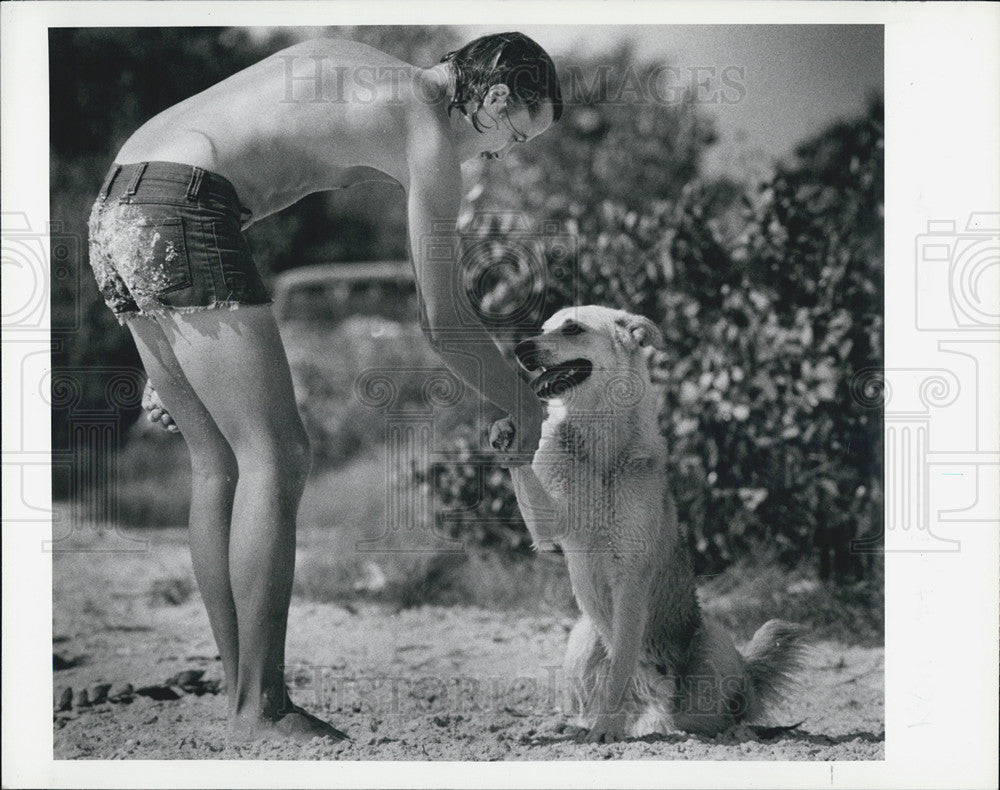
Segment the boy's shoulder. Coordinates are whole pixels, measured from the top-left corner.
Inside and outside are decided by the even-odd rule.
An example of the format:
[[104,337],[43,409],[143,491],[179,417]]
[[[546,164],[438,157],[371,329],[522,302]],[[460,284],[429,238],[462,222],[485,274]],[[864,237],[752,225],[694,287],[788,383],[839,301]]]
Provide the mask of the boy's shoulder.
[[276,54],[320,55],[327,56],[337,60],[349,60],[354,61],[361,65],[371,64],[376,65],[396,65],[413,68],[410,64],[370,45],[355,40],[335,37],[318,37],[320,38],[307,39],[290,46]]

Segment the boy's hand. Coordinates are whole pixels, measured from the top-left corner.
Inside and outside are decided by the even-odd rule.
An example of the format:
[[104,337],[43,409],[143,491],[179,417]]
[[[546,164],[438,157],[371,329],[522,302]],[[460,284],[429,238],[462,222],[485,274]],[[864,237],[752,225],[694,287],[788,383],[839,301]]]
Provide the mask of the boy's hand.
[[505,417],[493,423],[491,427],[489,439],[491,447],[499,452],[504,453],[508,451],[512,445],[516,430],[510,418]]
[[491,445],[500,455],[498,462],[503,468],[511,468],[530,464],[537,449],[541,434],[541,411],[539,407],[536,413],[525,410],[522,430],[518,430],[509,417],[498,420],[491,426],[489,439]]
[[174,433],[180,431],[163,404],[151,381],[147,379],[142,398],[142,407],[147,413],[147,417],[150,422],[160,424],[163,428],[169,432]]

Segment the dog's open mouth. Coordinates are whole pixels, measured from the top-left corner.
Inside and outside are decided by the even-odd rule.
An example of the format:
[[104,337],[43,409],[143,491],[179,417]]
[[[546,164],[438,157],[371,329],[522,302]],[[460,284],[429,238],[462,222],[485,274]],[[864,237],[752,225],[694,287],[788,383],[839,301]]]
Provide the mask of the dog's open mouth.
[[551,399],[558,398],[574,387],[586,380],[591,375],[593,368],[592,362],[584,358],[579,358],[566,361],[544,369],[542,373],[531,382],[536,395],[543,399]]

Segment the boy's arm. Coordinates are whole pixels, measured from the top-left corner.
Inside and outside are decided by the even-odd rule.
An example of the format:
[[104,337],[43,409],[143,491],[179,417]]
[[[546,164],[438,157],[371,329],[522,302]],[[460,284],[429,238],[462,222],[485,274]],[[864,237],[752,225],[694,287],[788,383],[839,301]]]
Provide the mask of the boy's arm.
[[462,178],[459,162],[446,141],[425,141],[418,151],[410,151],[410,179],[408,195],[408,221],[411,249],[418,289],[425,312],[423,328],[430,342],[449,369],[513,419],[518,429],[510,463],[529,463],[540,438],[542,415],[541,403],[527,387],[522,385],[516,371],[504,358],[483,325],[469,315],[460,312],[459,299],[465,297],[456,291],[460,286],[459,235],[456,228],[462,190]]

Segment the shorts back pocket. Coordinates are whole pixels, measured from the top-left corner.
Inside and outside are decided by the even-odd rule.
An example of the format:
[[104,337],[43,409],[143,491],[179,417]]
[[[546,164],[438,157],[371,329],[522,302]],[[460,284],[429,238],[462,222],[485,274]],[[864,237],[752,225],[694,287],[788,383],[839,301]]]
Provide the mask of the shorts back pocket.
[[178,217],[140,223],[143,249],[140,256],[148,263],[135,273],[137,279],[145,281],[143,290],[147,290],[154,295],[162,295],[189,287],[192,283],[192,275],[185,234],[183,218]]

